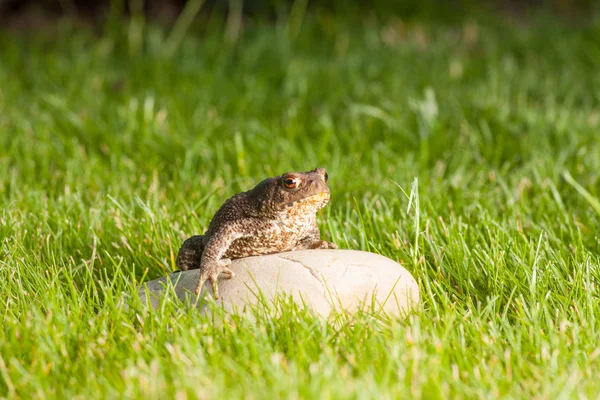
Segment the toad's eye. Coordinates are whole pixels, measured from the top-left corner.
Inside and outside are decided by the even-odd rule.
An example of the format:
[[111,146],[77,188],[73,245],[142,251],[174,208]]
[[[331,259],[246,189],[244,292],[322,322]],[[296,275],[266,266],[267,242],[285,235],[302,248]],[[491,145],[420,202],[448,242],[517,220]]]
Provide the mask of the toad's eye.
[[328,180],[328,173],[325,173],[324,178],[326,183]]
[[283,186],[287,189],[293,189],[297,187],[299,182],[300,181],[296,178],[284,178],[283,181]]

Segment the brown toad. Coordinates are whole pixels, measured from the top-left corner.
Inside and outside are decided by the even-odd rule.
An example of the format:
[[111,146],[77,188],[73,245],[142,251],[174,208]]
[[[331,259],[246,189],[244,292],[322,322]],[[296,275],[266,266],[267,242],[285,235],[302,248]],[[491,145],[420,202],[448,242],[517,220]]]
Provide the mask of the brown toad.
[[328,175],[323,167],[306,172],[291,172],[264,180],[250,190],[236,195],[226,201],[214,215],[205,234],[191,237],[184,242],[177,255],[177,265],[183,270],[200,268],[201,272],[196,291],[198,295],[206,279],[211,282],[216,299],[218,297],[217,278],[221,272],[229,279],[234,277],[234,273],[230,268],[231,260],[251,256],[303,249],[317,249],[338,248],[335,244],[321,240],[319,229],[316,222],[316,212],[329,203],[330,191],[327,185]]

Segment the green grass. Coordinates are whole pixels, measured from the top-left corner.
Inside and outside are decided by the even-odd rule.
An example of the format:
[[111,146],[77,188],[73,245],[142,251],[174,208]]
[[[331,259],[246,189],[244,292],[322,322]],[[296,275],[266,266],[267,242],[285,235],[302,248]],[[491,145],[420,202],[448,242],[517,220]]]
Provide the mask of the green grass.
[[[0,34],[0,394],[12,398],[229,398],[361,398],[436,397],[595,398],[600,392],[600,287],[599,195],[600,131],[599,18],[569,26],[549,17],[513,24],[496,17],[450,25],[437,22],[335,18],[327,13],[306,14],[301,21],[247,24],[236,41],[224,41],[223,26],[213,21],[203,33],[171,36],[168,30],[134,19],[130,26],[109,29],[102,35],[63,25],[54,35]],[[118,303],[122,292],[134,294],[138,284],[175,270],[174,256],[184,238],[202,232],[224,199],[268,176],[320,166],[328,168],[333,199],[318,219],[325,235],[343,248],[369,250],[402,262],[420,283],[423,304],[406,320],[386,320],[366,312],[324,321],[287,302],[255,311],[253,316],[224,316],[219,324],[168,301],[156,312],[136,304],[127,312]],[[418,202],[405,196],[418,178]]]

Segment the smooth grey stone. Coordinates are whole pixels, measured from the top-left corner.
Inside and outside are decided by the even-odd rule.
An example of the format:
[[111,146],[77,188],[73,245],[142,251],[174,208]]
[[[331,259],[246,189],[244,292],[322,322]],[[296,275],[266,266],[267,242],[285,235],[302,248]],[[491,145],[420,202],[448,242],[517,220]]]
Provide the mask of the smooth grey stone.
[[[373,311],[382,311],[388,315],[404,316],[419,303],[419,287],[412,275],[398,263],[390,259],[374,253],[351,250],[302,250],[233,260],[231,267],[236,275],[233,279],[219,279],[219,289],[220,297],[216,302],[228,311],[243,312],[246,307],[256,305],[260,297],[270,303],[279,294],[290,296],[299,304],[306,304],[320,314],[327,315],[336,308],[338,312],[342,309],[352,312],[360,306],[373,307]],[[206,303],[197,299],[194,292],[199,276],[199,269],[179,272],[145,283],[139,291],[140,300],[145,304],[148,298],[153,308],[157,307],[166,290],[173,290],[180,301],[189,301],[204,310]],[[212,286],[206,282],[200,295],[212,298]]]

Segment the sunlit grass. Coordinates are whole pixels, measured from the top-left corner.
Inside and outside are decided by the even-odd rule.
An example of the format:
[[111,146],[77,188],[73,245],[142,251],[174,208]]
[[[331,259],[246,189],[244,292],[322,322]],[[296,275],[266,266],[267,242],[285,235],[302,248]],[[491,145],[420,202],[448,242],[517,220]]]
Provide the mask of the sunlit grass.
[[[12,398],[213,397],[275,398],[524,397],[595,397],[598,392],[600,309],[598,228],[600,89],[597,46],[598,23],[569,26],[551,19],[517,26],[499,21],[453,25],[423,22],[346,21],[326,14],[308,15],[299,7],[292,25],[250,23],[235,41],[224,41],[222,28],[214,25],[201,35],[172,36],[149,23],[140,27],[139,42],[132,41],[131,29],[113,29],[101,36],[65,28],[52,37],[0,35],[0,392]],[[228,197],[268,176],[320,166],[328,168],[333,199],[318,219],[325,236],[345,248],[373,251],[402,262],[420,283],[422,306],[406,320],[386,320],[366,313],[322,320],[286,301],[245,316],[221,316],[218,324],[170,300],[153,312],[138,304],[125,311],[120,301],[124,292],[134,296],[140,283],[173,272],[177,248],[186,237],[203,231],[219,205]],[[164,48],[177,39],[175,52]]]

